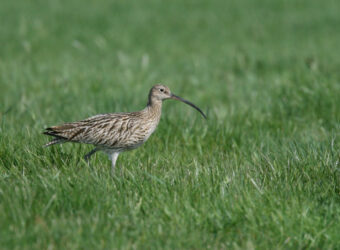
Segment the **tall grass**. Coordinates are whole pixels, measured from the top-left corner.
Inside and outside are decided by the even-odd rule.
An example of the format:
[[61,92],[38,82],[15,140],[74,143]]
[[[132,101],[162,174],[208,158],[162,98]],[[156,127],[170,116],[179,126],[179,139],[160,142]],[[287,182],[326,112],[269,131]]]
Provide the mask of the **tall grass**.
[[[70,1],[4,1],[0,3],[0,187],[0,249],[108,249],[112,248],[165,249],[271,249],[340,248],[340,215],[339,126],[340,116],[340,58],[337,52],[340,43],[338,2],[329,0],[323,2],[315,1],[154,1]],[[208,114],[208,121],[203,120],[197,112],[185,105],[170,101],[164,104],[161,122],[156,132],[142,148],[120,155],[117,164],[117,175],[112,178],[109,173],[110,163],[104,154],[97,154],[89,167],[81,158],[92,146],[66,144],[45,149],[41,147],[47,140],[41,133],[44,127],[101,113],[138,110],[144,108],[149,88],[158,81],[166,84],[177,94],[195,103]]]

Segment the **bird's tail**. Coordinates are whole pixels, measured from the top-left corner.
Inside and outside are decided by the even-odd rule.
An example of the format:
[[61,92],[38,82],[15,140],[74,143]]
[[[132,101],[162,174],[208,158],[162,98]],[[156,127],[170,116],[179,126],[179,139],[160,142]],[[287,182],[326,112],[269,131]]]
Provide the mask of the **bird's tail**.
[[62,143],[67,142],[67,138],[64,137],[58,134],[58,131],[55,131],[54,128],[46,128],[43,134],[50,136],[54,137],[53,138],[51,141],[44,145],[42,146],[44,147],[48,147],[53,145]]
[[56,144],[68,142],[78,142],[75,137],[76,137],[84,131],[84,128],[80,127],[78,122],[74,122],[76,123],[66,123],[62,125],[58,126],[54,126],[46,128],[43,134],[50,136],[54,137],[53,138],[50,142],[44,145],[44,147],[47,147]]
[[44,147],[48,147],[53,145],[62,143],[66,142],[66,140],[59,138],[55,138],[53,139],[49,142],[46,144],[42,146]]

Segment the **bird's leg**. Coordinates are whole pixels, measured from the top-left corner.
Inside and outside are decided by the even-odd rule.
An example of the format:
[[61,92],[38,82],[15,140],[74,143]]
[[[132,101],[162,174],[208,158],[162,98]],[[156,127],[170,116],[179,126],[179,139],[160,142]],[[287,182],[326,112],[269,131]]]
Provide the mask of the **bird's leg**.
[[119,153],[118,152],[114,152],[110,154],[109,157],[111,161],[112,165],[111,166],[111,174],[114,175],[116,161],[118,157]]
[[99,148],[95,148],[92,150],[84,156],[84,160],[89,164],[90,157],[99,150],[97,149]]

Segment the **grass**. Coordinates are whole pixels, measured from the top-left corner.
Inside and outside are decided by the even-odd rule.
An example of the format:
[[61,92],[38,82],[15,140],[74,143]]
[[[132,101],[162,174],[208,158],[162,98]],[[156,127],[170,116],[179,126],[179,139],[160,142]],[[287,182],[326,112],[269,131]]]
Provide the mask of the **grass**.
[[[1,1],[0,6],[0,184],[0,245],[2,249],[161,249],[335,249],[340,247],[340,177],[339,158],[340,108],[339,3],[331,0],[324,1],[321,6],[319,0],[299,1],[251,1],[155,1],[42,1]],[[113,178],[109,175],[110,163],[104,154],[96,154],[89,168],[81,158],[92,147],[84,145],[65,145],[44,149],[40,146],[48,141],[41,133],[44,127],[85,118],[98,113],[139,110],[145,106],[148,89],[157,82],[165,83],[177,94],[195,103],[209,115],[205,122],[197,112],[185,105],[170,101],[164,104],[161,122],[156,132],[142,148],[120,155],[117,164],[118,174]]]

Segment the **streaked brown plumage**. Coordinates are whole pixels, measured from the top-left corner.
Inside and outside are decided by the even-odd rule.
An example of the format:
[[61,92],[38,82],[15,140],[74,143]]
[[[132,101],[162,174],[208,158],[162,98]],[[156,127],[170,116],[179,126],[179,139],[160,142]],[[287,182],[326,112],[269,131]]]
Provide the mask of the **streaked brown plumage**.
[[181,101],[193,107],[201,113],[206,118],[203,112],[196,106],[190,102],[183,99],[171,93],[170,89],[166,86],[162,85],[154,85],[149,92],[149,97],[147,106],[142,110],[137,112],[123,113],[113,113],[96,115],[81,121],[68,123],[62,125],[49,127],[45,129],[44,134],[55,138],[44,146],[47,147],[56,144],[68,142],[74,142],[81,143],[92,144],[96,147],[84,157],[88,161],[93,153],[99,151],[103,151],[108,154],[112,162],[112,173],[114,172],[115,164],[119,153],[137,148],[145,142],[155,130],[159,122],[161,114],[162,101],[168,99],[173,99]]

